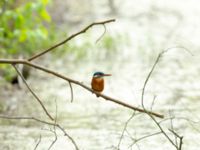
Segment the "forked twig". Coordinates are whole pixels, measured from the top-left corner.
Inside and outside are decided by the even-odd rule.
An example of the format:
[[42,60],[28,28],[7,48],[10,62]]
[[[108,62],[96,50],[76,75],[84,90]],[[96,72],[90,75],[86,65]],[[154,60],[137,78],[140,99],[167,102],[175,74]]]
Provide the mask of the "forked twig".
[[89,25],[80,31],[74,34],[73,34],[69,37],[62,41],[57,44],[56,44],[49,48],[39,53],[34,55],[27,60],[30,61],[31,61],[43,55],[56,48],[66,43],[77,36],[84,33],[90,28],[96,25],[104,25],[108,23],[116,21],[114,20],[116,19],[111,19],[109,20],[97,22],[95,22]]
[[[167,52],[169,49],[168,49],[164,51],[163,51],[160,53],[159,54],[151,69],[146,78],[142,89],[141,99],[141,103],[144,110],[146,111],[146,107],[145,109],[144,102],[144,95],[146,87],[147,84],[155,68],[163,54]],[[154,122],[158,127],[162,133],[175,148],[177,148],[176,144],[172,141],[172,140],[167,134],[161,126],[153,116],[147,112],[146,112],[147,116],[148,114],[149,116]]]
[[3,119],[18,120],[32,120],[40,123],[45,124],[52,126],[54,126],[58,128],[63,132],[64,136],[67,136],[70,141],[71,141],[74,146],[76,150],[80,150],[79,149],[74,139],[67,133],[63,127],[61,127],[57,122],[55,125],[55,122],[50,122],[46,121],[33,117],[25,117],[27,116],[23,117],[22,116],[18,117],[10,116],[0,115],[0,118]]
[[[146,86],[152,74],[160,59],[163,55],[165,53],[174,48],[180,48],[184,50],[193,56],[193,55],[189,50],[185,48],[180,46],[175,46],[177,47],[172,47],[165,50],[160,53],[159,54],[151,69],[146,78],[142,89],[141,100],[142,106],[145,112],[146,110],[146,109],[144,105],[144,98]],[[168,135],[164,130],[160,124],[154,117],[154,115],[153,117],[151,113],[150,115],[147,111],[146,114],[150,117],[160,130],[162,133],[173,146],[178,150],[180,150],[180,149],[182,145],[177,146],[179,145],[176,145],[176,144]],[[183,139],[181,136],[180,143],[182,144],[182,139]]]

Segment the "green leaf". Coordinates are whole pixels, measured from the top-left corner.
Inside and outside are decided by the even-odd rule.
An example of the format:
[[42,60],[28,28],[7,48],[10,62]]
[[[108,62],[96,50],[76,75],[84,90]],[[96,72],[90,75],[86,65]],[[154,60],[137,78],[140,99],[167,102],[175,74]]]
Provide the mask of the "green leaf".
[[49,2],[49,0],[41,0],[43,5],[47,5]]
[[52,21],[51,20],[51,18],[47,11],[44,9],[43,8],[40,12],[40,16],[43,17],[41,18],[48,22]]
[[16,17],[16,19],[15,24],[16,28],[22,28],[24,24],[24,20],[25,20],[23,16],[21,15],[23,14],[18,14]]
[[27,30],[26,29],[22,29],[20,33],[19,40],[19,42],[23,42],[26,41],[27,37]]
[[8,52],[11,54],[16,54],[17,52],[17,50],[15,49],[8,49]]

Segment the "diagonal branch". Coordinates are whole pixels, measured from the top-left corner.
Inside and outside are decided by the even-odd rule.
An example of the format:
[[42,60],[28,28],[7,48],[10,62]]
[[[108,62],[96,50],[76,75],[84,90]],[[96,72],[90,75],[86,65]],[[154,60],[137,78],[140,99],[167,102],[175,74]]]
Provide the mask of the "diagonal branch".
[[13,66],[16,71],[23,81],[27,88],[39,103],[42,107],[48,117],[52,120],[55,120],[53,118],[48,112],[44,105],[40,99],[33,91],[28,84],[23,76],[20,72],[15,65],[14,63]]
[[123,101],[116,99],[113,98],[106,95],[102,94],[98,92],[93,91],[91,88],[85,85],[80,82],[73,79],[67,77],[56,72],[41,66],[26,60],[10,59],[0,59],[0,63],[9,64],[24,64],[33,67],[37,69],[53,75],[67,81],[80,86],[93,93],[94,93],[99,96],[105,99],[106,100],[111,101],[118,104],[133,110],[138,111],[143,113],[147,113],[151,115],[153,115],[160,118],[164,118],[164,116],[158,113],[157,113],[150,111],[139,108],[123,102]]
[[80,31],[74,34],[73,34],[66,39],[60,42],[45,50],[39,53],[34,55],[27,60],[30,61],[31,61],[43,55],[56,48],[66,43],[77,36],[84,33],[90,28],[96,25],[104,25],[108,23],[116,21],[114,20],[116,19],[112,19],[108,20],[99,22],[95,22],[89,25]]

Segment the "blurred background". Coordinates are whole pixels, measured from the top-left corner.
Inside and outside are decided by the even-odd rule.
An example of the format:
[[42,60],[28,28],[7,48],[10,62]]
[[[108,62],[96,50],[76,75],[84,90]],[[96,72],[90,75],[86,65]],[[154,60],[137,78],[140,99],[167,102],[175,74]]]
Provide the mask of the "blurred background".
[[[200,30],[200,9],[196,0],[175,0],[149,0],[103,0],[99,1],[89,0],[0,0],[0,58],[28,58],[34,54],[48,48],[96,21],[102,21],[115,18],[117,22],[106,24],[106,34],[97,42],[104,32],[104,26],[94,26],[85,33],[45,55],[33,61],[34,62],[90,86],[91,77],[95,71],[102,71],[113,75],[105,80],[105,89],[103,93],[133,105],[141,108],[141,95],[143,84],[159,53],[171,47],[171,50],[164,54],[149,81],[145,94],[144,102],[146,107],[150,109],[153,102],[153,110],[165,115],[165,118],[173,117],[173,129],[183,136],[183,149],[195,150],[199,147],[200,133],[200,112],[199,108],[200,104],[200,82],[199,78],[200,72],[200,44],[199,40]],[[93,150],[116,149],[126,122],[134,112],[123,107],[99,98],[79,86],[73,85],[74,95],[74,102],[70,103],[70,87],[65,81],[35,69],[21,66],[28,83],[41,99],[50,113],[55,117],[57,105],[57,113],[58,121],[74,139],[80,148],[84,150]],[[19,83],[16,72],[10,65],[0,63],[0,114],[12,116],[33,116],[41,119],[48,120],[43,110],[24,85]],[[49,131],[49,126],[28,120],[12,120],[0,119],[0,149],[4,150],[21,149],[33,149],[41,135],[41,141],[37,149],[48,149],[54,138],[54,134]],[[158,132],[159,130],[148,116],[138,113],[130,122],[127,127],[127,131],[120,145],[120,149],[146,149],[150,150],[161,149],[174,149],[162,134],[146,138],[133,145],[135,139]],[[58,139],[52,148],[57,150],[68,149],[73,149],[73,145],[63,136],[61,132],[57,131]],[[165,130],[171,127],[171,121],[167,120],[162,125]]]

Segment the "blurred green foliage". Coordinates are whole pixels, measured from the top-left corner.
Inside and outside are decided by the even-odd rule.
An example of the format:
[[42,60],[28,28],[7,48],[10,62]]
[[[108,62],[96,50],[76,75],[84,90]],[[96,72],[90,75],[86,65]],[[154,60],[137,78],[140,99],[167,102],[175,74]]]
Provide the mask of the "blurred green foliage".
[[[47,11],[47,5],[52,1],[48,0],[0,0],[0,58],[17,58],[22,56],[27,58],[28,57],[39,50],[45,49],[61,41],[69,36],[67,31],[56,31],[54,27],[55,24],[51,22],[51,17]],[[78,38],[80,40],[72,40],[68,43],[58,48],[58,50],[52,53],[55,58],[66,56],[71,60],[79,60],[83,58],[93,58],[93,56],[97,56],[100,58],[104,58],[108,57],[110,53],[114,54],[118,50],[120,46],[124,41],[121,35],[111,35],[107,33],[96,44],[95,42],[98,38],[94,39],[93,32],[92,33],[89,32]],[[0,74],[4,76],[7,81],[11,81],[14,74],[16,74],[13,68],[5,64],[0,64]]]
[[35,51],[39,49],[40,47],[46,43],[48,35],[48,30],[46,26],[45,22],[48,23],[52,20],[46,9],[47,5],[49,2],[49,0],[42,0],[28,1],[22,0],[18,1],[14,0],[1,0],[0,5],[0,56],[3,57],[14,57],[20,54],[22,54],[27,56],[31,54]]
[[[20,56],[27,57],[31,55],[37,51],[37,50],[41,50],[42,47],[47,47],[53,39],[51,39],[52,35],[49,36],[48,29],[51,27],[47,24],[51,22],[51,17],[47,11],[47,6],[50,2],[50,0],[36,0],[32,1],[22,0],[1,0],[0,3],[0,58],[18,58],[20,54]],[[15,72],[13,68],[5,64],[0,64],[0,71],[3,72],[4,79],[10,81],[15,74]]]
[[[65,39],[68,35],[65,31],[65,33],[57,31],[53,28],[53,23],[49,24],[51,21],[51,17],[47,11],[47,6],[50,2],[50,0],[1,0],[0,3],[0,54],[1,58],[17,57],[22,54],[24,58],[25,57],[30,56],[38,50],[44,49],[51,46],[51,45],[55,44],[54,40],[57,39],[61,39],[61,40]],[[98,43],[94,45],[95,42],[91,40],[93,36],[87,36],[87,34],[83,38],[81,43],[74,42],[74,39],[60,48],[61,50],[56,51],[55,56],[66,56],[62,53],[70,53],[70,57],[72,57],[76,60],[84,57],[93,50],[98,49],[105,50],[107,54],[107,52],[113,52],[117,50],[121,41],[121,35],[110,35],[106,34]],[[4,68],[4,66],[0,64],[0,68]]]
[[53,52],[53,57],[54,55],[56,60],[58,56],[59,58],[66,57],[65,53],[66,54],[71,54],[69,55],[69,60],[76,60],[74,61],[85,59],[90,59],[95,58],[96,60],[99,59],[107,59],[107,57],[112,56],[110,55],[114,56],[122,49],[124,45],[128,45],[130,41],[129,42],[128,35],[126,34],[116,34],[116,33],[112,35],[112,34],[107,33],[97,42],[95,41],[99,38],[97,36],[95,39],[93,33],[92,33],[88,32],[90,33],[85,33],[82,37],[78,37],[78,40],[73,40],[59,48],[60,50]]

